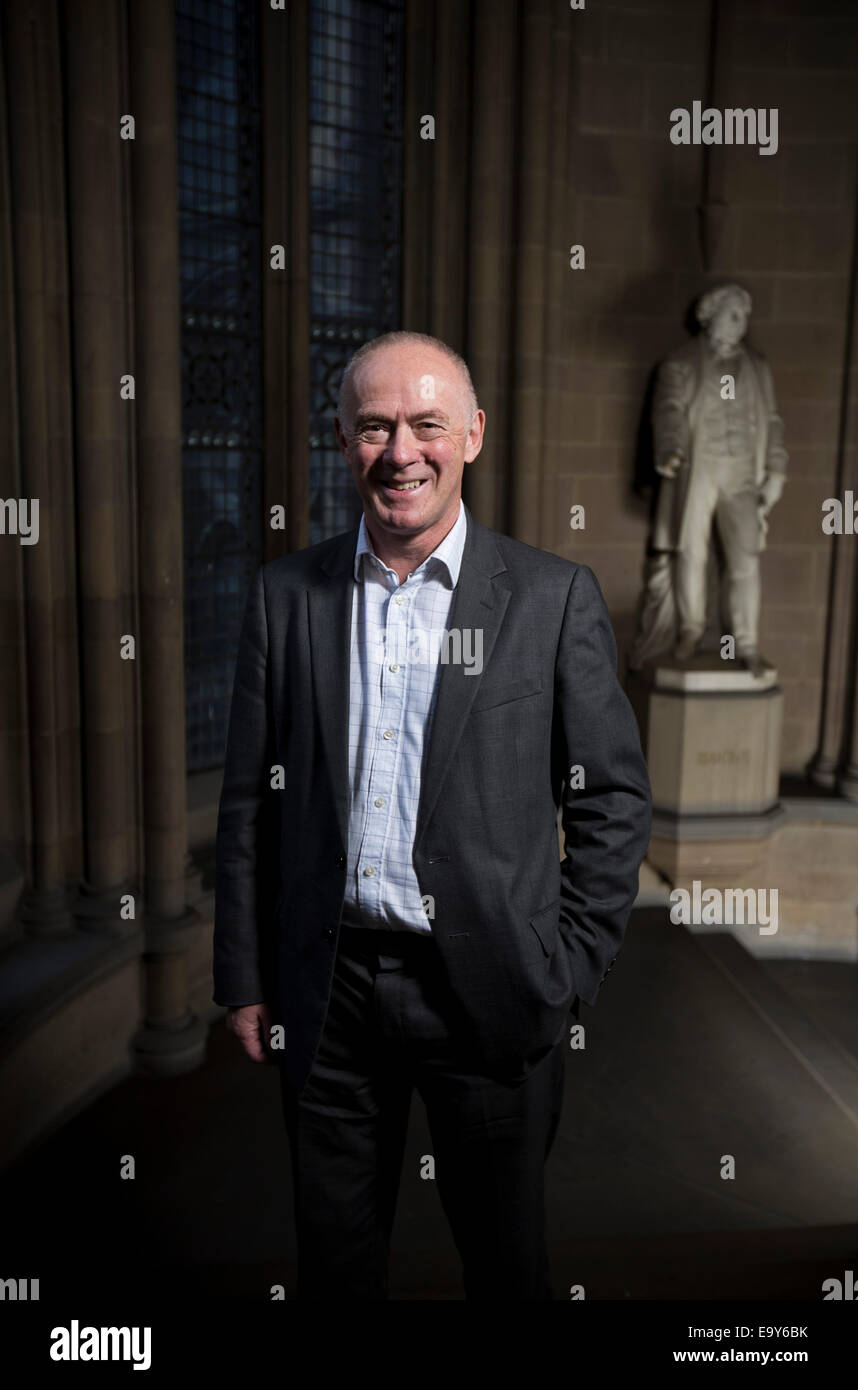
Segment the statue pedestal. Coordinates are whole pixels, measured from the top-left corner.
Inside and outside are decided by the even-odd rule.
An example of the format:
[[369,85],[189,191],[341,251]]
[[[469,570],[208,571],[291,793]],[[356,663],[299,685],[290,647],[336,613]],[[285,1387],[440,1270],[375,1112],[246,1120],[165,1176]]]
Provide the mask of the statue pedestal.
[[765,841],[783,818],[778,799],[783,696],[773,667],[756,676],[739,663],[723,663],[717,653],[703,653],[681,662],[667,658],[628,676],[626,690],[637,715],[653,792],[653,832],[648,861],[674,885],[690,877],[747,872],[759,858]]

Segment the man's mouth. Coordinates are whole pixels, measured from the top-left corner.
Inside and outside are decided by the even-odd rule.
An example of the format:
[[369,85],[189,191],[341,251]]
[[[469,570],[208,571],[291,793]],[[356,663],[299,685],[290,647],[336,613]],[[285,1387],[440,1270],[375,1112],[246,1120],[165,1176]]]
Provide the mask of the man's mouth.
[[387,490],[400,493],[417,491],[424,483],[425,479],[400,482],[382,480],[381,486]]

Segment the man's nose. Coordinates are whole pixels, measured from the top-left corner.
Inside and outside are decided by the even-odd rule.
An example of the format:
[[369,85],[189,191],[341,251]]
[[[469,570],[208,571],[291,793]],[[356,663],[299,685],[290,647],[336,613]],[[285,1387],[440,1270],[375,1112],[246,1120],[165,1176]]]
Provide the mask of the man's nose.
[[407,463],[415,457],[415,442],[413,434],[408,424],[400,424],[391,432],[385,452],[387,460],[394,463]]

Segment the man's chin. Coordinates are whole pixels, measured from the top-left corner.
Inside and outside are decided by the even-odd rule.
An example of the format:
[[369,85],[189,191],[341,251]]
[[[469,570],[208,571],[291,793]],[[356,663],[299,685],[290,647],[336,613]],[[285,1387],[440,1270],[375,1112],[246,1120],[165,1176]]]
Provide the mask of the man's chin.
[[375,492],[371,498],[371,514],[388,527],[398,530],[421,529],[431,521],[427,498],[423,497],[400,501]]
[[395,533],[401,535],[416,534],[425,529],[431,522],[431,518],[425,515],[424,509],[409,509],[381,505],[372,509],[371,523],[374,522],[390,533]]

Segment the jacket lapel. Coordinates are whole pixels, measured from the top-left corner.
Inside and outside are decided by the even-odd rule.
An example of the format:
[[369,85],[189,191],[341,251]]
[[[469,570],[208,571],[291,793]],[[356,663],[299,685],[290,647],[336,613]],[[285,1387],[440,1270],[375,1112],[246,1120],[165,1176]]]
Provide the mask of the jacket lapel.
[[479,689],[510,599],[510,589],[502,582],[497,582],[495,577],[505,573],[506,568],[491,531],[477,522],[467,508],[467,530],[460,571],[447,624],[448,630],[483,631],[483,668],[479,674],[469,675],[463,664],[441,663],[436,701],[422,776],[415,835],[415,848],[421,842],[441,791],[443,783],[460,740],[470,708]]
[[319,581],[307,591],[309,635],[311,652],[313,685],[323,747],[334,795],[337,820],[343,846],[348,845],[349,801],[348,737],[349,723],[349,678],[352,596],[355,585],[353,571],[358,532],[357,526],[343,535],[321,563]]

